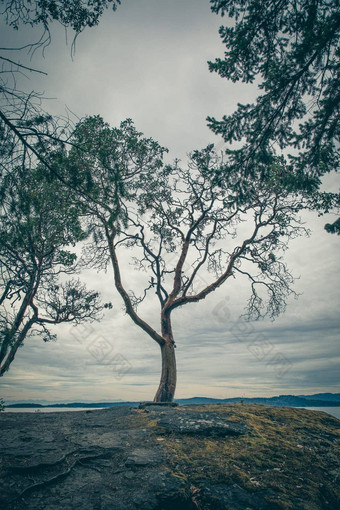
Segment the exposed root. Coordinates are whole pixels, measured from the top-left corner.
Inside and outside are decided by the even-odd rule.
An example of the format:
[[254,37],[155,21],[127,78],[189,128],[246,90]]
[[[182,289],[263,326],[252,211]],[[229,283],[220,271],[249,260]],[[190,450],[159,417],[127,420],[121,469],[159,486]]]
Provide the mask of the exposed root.
[[[74,461],[68,466],[66,470],[47,479],[33,484],[27,487],[10,501],[10,504],[22,498],[32,492],[43,487],[45,488],[50,485],[68,476],[77,465],[79,465],[101,472],[99,468],[87,464],[87,461],[91,461],[96,459],[108,457],[110,453],[110,450],[104,450],[97,454],[89,455],[74,459]],[[54,463],[48,464],[43,463],[35,466],[22,467],[18,468],[12,468],[13,471],[30,472],[57,466],[66,461],[71,456],[80,454],[82,450],[76,450],[68,453]]]

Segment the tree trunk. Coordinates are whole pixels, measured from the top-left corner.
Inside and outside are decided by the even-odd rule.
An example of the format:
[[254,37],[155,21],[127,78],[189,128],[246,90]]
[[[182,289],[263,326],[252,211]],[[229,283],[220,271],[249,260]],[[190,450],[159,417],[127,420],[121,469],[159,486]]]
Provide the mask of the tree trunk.
[[5,372],[9,369],[9,367],[13,360],[18,349],[23,343],[25,339],[27,334],[35,322],[35,317],[33,317],[27,321],[22,330],[19,334],[18,337],[11,347],[6,359],[4,363],[2,364],[3,359],[1,359],[0,364],[0,376],[3,376]]
[[160,383],[158,389],[154,398],[154,402],[172,402],[175,394],[177,373],[176,368],[175,350],[175,346],[173,342],[166,341],[161,347],[162,365],[162,369]]

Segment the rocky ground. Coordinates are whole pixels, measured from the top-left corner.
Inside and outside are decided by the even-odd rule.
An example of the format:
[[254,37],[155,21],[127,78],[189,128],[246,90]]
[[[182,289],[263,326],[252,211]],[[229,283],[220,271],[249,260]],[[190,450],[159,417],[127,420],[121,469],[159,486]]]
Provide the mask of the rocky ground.
[[187,510],[319,510],[340,508],[339,479],[340,470],[339,443],[340,421],[324,413],[290,408],[274,408],[269,406],[233,404],[177,407],[145,406],[141,409],[118,407],[80,412],[54,413],[2,413],[0,417],[1,441],[1,484],[0,507],[9,510],[55,510],[63,508],[70,510]]

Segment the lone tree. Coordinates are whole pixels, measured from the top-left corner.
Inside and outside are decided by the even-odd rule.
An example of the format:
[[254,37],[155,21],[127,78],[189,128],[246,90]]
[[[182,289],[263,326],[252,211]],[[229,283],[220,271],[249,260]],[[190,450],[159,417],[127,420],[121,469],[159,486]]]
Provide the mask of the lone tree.
[[[187,168],[182,168],[178,161],[173,165],[162,165],[164,149],[151,139],[146,139],[134,129],[131,121],[124,121],[118,129],[111,129],[99,116],[80,122],[74,133],[75,146],[64,159],[55,160],[80,192],[78,198],[93,236],[93,243],[88,249],[89,260],[100,268],[112,263],[115,286],[122,298],[126,312],[134,322],[158,344],[161,350],[162,368],[160,384],[154,398],[155,402],[172,401],[175,393],[176,379],[175,342],[172,325],[173,314],[179,307],[200,302],[231,278],[247,278],[251,290],[247,314],[254,319],[268,315],[274,317],[284,310],[287,297],[292,293],[293,278],[282,259],[282,254],[291,238],[308,233],[298,218],[300,210],[311,206],[309,196],[293,187],[294,175],[287,181],[287,171],[283,161],[277,158],[271,166],[268,179],[261,182],[237,172],[215,154],[212,146],[192,153]],[[145,299],[156,299],[159,307],[159,329],[146,322],[138,312],[138,305]],[[133,288],[133,278],[129,282],[120,265],[127,260],[128,249],[132,250],[130,260],[145,277],[144,290]],[[210,271],[210,283],[201,288],[200,274]]]
[[0,191],[0,281],[1,285],[0,300],[0,376],[5,373],[14,359],[18,348],[22,346],[25,339],[32,335],[42,335],[44,342],[54,339],[55,335],[50,333],[49,326],[65,322],[79,323],[83,321],[98,319],[104,307],[109,305],[102,305],[97,292],[87,290],[84,284],[74,277],[77,271],[77,256],[68,248],[86,237],[77,217],[78,212],[70,201],[69,194],[63,191],[57,181],[49,182],[42,174],[42,170],[16,169],[4,178]]
[[[224,57],[208,63],[210,70],[234,82],[254,83],[256,79],[262,92],[253,104],[239,104],[234,113],[219,120],[209,117],[208,122],[213,132],[222,136],[227,143],[239,142],[242,147],[227,151],[232,165],[257,178],[262,178],[267,175],[278,153],[284,155],[288,169],[293,169],[293,173],[300,176],[301,187],[305,189],[321,185],[320,177],[328,172],[337,171],[339,166],[340,118],[340,67],[339,63],[340,15],[339,2],[326,0],[274,0],[270,2],[263,0],[210,0],[212,11],[229,17],[229,24],[220,27],[220,36],[226,48]],[[328,231],[340,233],[339,221],[325,227]],[[316,209],[322,209],[322,205],[315,204]]]

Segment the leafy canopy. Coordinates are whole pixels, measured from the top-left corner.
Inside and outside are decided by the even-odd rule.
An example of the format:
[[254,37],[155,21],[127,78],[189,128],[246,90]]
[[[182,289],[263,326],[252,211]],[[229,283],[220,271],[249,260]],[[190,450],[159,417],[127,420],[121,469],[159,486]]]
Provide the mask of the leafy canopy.
[[208,118],[211,129],[229,143],[242,141],[242,148],[229,153],[233,164],[256,176],[261,164],[260,175],[265,176],[270,163],[275,157],[275,151],[284,150],[289,164],[304,174],[315,178],[337,169],[339,164],[340,48],[339,44],[340,24],[339,2],[332,0],[223,0],[210,0],[212,12],[227,16],[233,21],[232,26],[221,26],[220,35],[226,47],[225,56],[209,63],[210,70],[235,82],[240,81],[250,83],[257,82],[261,93],[253,104],[239,104],[235,112],[219,121],[213,118]]
[[112,3],[112,9],[116,11],[117,5],[121,4],[121,0],[33,0],[4,0],[3,11],[6,23],[17,30],[21,24],[27,24],[32,26],[42,24],[46,29],[52,21],[57,21],[66,27],[70,27],[78,33],[82,31],[86,26],[91,27],[98,24],[99,18],[107,7]]
[[[263,182],[244,175],[218,156],[211,146],[191,154],[187,167],[182,167],[177,161],[172,165],[163,165],[162,158],[165,149],[152,139],[144,138],[134,127],[131,120],[123,121],[119,128],[111,128],[98,116],[88,118],[78,124],[72,137],[73,147],[60,158],[58,172],[64,171],[71,181],[93,236],[93,242],[89,249],[89,259],[99,267],[104,267],[111,261],[114,270],[116,287],[122,296],[128,313],[136,323],[159,341],[151,328],[147,328],[136,312],[137,306],[149,293],[156,294],[163,314],[168,314],[177,307],[202,300],[231,277],[248,278],[251,289],[251,297],[248,304],[249,314],[255,318],[268,314],[274,318],[284,309],[287,296],[292,293],[293,279],[281,257],[290,239],[307,232],[299,220],[299,211],[312,207],[310,195],[295,186],[296,176],[293,170],[287,169],[282,158],[273,159],[268,178]],[[130,259],[149,276],[142,293],[126,289],[120,270],[120,259],[127,256],[127,248],[134,248]],[[206,271],[211,271],[210,284],[198,291],[200,275]]]
[[33,334],[42,336],[45,342],[55,338],[48,326],[65,322],[78,323],[99,318],[101,310],[109,305],[101,305],[98,292],[87,290],[84,284],[74,277],[78,271],[77,258],[71,247],[85,238],[86,234],[79,221],[79,210],[73,203],[69,192],[65,192],[57,181],[53,182],[46,178],[42,169],[24,169],[16,168],[4,177],[0,190],[0,281],[1,285],[0,302],[0,375],[7,371],[14,358],[17,351],[27,337]]
[[[111,5],[114,11],[122,0],[2,0],[0,14],[4,22],[15,30],[19,30],[24,25],[32,27],[32,37],[38,38],[21,47],[0,47],[0,59],[1,65],[0,84],[0,176],[7,173],[9,168],[20,164],[29,166],[32,161],[35,166],[37,160],[51,170],[46,155],[46,145],[53,140],[57,143],[63,144],[67,142],[69,119],[54,119],[43,110],[42,105],[43,95],[35,91],[26,92],[18,87],[18,79],[29,73],[47,74],[40,70],[33,68],[29,59],[37,49],[45,49],[51,42],[50,26],[52,22],[56,22],[75,31],[75,35],[72,46],[72,53],[77,35],[87,27],[93,27],[99,23],[99,19],[105,9]],[[42,33],[37,37],[34,27],[42,28]],[[27,61],[23,60],[26,55]]]

